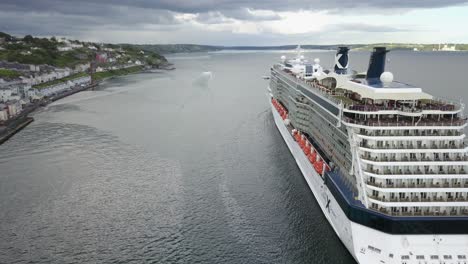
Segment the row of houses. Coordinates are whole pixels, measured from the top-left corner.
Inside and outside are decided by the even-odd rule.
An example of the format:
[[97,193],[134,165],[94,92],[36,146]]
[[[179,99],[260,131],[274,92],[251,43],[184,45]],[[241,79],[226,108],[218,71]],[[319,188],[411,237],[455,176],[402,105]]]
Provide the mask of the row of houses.
[[29,97],[39,96],[40,97],[48,97],[64,92],[73,88],[73,87],[80,86],[88,85],[91,81],[91,77],[89,76],[86,76],[82,77],[76,78],[63,83],[62,83],[46,87],[39,90],[34,89],[28,93]]
[[21,83],[10,83],[6,86],[4,85],[0,87],[0,121],[5,121],[21,113],[23,106],[28,104],[30,101],[39,100],[45,97],[50,97],[70,90],[75,87],[88,85],[91,81],[91,76],[85,76],[70,80],[66,82],[49,86],[39,90],[31,87],[31,85]]
[[56,80],[64,78],[74,74],[85,72],[90,68],[90,64],[88,63],[79,64],[74,67],[74,69],[66,68],[57,68],[47,65],[30,65],[11,62],[0,61],[0,68],[12,70],[20,72],[22,76],[14,79],[0,79],[0,88],[11,86],[31,86]]
[[106,66],[99,66],[96,68],[96,72],[104,72],[112,70],[116,70],[130,68],[135,66],[139,66],[144,65],[141,61],[137,60],[136,62],[129,61],[128,64],[120,65],[115,65],[104,67]]

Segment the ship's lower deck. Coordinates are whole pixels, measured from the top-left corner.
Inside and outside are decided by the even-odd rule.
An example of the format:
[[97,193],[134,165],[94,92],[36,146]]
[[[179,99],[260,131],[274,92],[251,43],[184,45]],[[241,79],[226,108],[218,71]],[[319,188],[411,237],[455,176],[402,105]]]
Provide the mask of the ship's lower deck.
[[405,263],[455,263],[464,264],[468,263],[466,259],[468,255],[468,235],[437,235],[433,234],[415,235],[388,234],[350,221],[325,183],[322,177],[316,172],[306,156],[291,134],[290,130],[283,119],[272,104],[270,103],[276,125],[302,173],[325,216],[337,235],[354,258],[361,264],[390,263],[396,263],[400,264]]

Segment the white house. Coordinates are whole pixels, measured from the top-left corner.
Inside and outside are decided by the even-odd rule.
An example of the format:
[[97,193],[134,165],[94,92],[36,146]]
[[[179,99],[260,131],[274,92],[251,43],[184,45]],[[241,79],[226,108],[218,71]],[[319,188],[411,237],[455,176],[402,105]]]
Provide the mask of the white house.
[[40,66],[38,65],[34,65],[33,64],[29,65],[30,67],[30,71],[35,72],[39,72],[40,70]]
[[72,49],[72,47],[68,46],[60,46],[62,47],[57,47],[58,51],[64,52],[65,51],[71,51]]
[[71,43],[70,46],[72,49],[80,48],[84,47],[82,46],[84,45],[80,44]]
[[8,104],[7,104],[9,116],[10,118],[17,115],[18,114],[22,111],[22,106],[19,100],[15,100],[13,101],[12,101]]
[[77,73],[83,72],[87,71],[90,67],[90,63],[85,63],[83,64],[79,64],[75,66],[74,72]]
[[5,102],[9,100],[12,95],[12,93],[11,89],[7,88],[0,88],[0,101]]
[[0,109],[0,121],[5,121],[9,119],[8,112],[8,110],[6,109]]

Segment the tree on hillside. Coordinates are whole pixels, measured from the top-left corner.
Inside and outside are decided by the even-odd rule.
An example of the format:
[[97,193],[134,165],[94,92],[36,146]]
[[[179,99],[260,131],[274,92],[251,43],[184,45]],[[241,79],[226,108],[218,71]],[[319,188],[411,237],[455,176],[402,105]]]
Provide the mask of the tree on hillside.
[[6,33],[2,32],[0,32],[0,38],[4,38],[6,42],[12,41],[13,37],[10,35]]
[[34,40],[34,39],[31,35],[27,35],[23,38],[23,42],[24,41],[28,43],[32,43]]

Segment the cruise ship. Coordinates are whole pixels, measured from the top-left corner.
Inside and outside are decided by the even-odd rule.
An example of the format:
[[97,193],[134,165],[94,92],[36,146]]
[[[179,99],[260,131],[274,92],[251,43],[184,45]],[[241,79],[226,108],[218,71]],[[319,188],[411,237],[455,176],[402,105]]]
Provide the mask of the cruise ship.
[[326,218],[339,238],[357,262],[363,264],[391,263],[406,264],[415,263],[468,264],[468,157],[464,131],[467,121],[463,114],[464,104],[434,97],[420,88],[394,80],[392,73],[384,71],[388,50],[384,47],[375,47],[370,56],[367,72],[357,73],[349,68],[349,47],[339,47],[336,53],[334,68],[327,70],[321,67],[319,58],[308,62],[300,52],[293,58],[281,57],[281,61],[272,66],[267,90],[275,123]]

